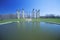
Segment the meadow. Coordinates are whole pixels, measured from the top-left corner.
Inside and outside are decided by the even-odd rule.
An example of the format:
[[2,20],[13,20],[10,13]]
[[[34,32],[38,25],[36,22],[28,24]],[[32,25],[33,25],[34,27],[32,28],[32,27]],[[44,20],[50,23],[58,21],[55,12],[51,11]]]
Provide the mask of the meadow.
[[[32,22],[45,22],[56,23],[60,23],[60,19],[58,18],[39,18],[35,19],[32,19]],[[0,24],[1,23],[12,21],[13,22],[18,21],[22,21],[22,22],[26,20],[24,19],[9,19],[7,20],[0,20]]]
[[35,19],[31,20],[33,21],[42,22],[40,21],[45,22],[56,23],[60,23],[60,19],[58,18],[40,18],[39,19]]

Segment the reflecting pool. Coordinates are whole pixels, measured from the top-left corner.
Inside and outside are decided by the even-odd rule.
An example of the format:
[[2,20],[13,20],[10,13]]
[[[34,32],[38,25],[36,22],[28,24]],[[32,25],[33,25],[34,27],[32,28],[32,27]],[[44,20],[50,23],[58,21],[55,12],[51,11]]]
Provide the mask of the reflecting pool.
[[60,25],[47,23],[43,22],[21,22],[17,23],[16,22],[8,24],[0,25],[0,40],[60,40]]

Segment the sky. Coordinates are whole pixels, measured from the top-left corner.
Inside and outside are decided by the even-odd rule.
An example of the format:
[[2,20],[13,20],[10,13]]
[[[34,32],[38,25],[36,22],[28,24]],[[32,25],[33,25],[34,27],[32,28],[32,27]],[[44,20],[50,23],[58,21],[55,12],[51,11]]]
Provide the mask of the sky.
[[18,9],[22,10],[20,9],[24,8],[25,12],[31,12],[33,8],[34,9],[38,9],[36,10],[40,9],[40,15],[44,16],[45,15],[49,14],[60,15],[60,0],[0,0],[0,14],[7,14],[16,13],[17,8]]

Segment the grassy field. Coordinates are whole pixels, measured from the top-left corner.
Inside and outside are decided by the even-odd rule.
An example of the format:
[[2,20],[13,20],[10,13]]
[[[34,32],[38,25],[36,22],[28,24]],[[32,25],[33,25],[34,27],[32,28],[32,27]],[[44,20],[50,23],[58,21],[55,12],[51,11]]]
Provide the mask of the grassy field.
[[6,20],[0,20],[0,23],[8,22],[12,21],[11,22],[17,21],[17,19],[10,19]]
[[33,19],[33,21],[42,22],[40,21],[45,22],[56,23],[60,23],[60,19],[56,18],[41,18],[37,19]]
[[21,21],[21,22],[26,20],[24,19],[8,19],[6,20],[0,20],[0,23],[9,22],[11,21],[12,22],[20,21]]
[[[60,23],[60,19],[54,18],[40,18],[36,19],[32,19],[32,22],[42,22],[40,21],[47,22],[56,23]],[[17,19],[11,19],[7,20],[0,20],[0,23],[12,21],[12,22],[17,21],[19,20]],[[21,22],[26,20],[24,19],[19,19],[20,22],[21,20]]]

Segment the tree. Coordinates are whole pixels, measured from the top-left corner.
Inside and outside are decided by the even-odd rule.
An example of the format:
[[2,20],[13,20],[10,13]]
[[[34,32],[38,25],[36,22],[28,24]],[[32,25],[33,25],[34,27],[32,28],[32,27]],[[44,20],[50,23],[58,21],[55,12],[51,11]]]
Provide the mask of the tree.
[[48,14],[50,15],[46,15],[45,18],[54,18],[56,17],[52,14]]

